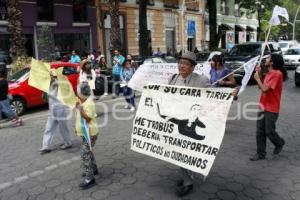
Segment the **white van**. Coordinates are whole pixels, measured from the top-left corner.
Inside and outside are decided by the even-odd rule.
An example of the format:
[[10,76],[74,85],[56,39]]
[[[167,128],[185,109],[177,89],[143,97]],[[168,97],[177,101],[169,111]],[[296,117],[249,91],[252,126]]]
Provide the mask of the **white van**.
[[283,40],[278,42],[281,49],[284,55],[287,51],[287,50],[294,46],[295,46],[299,45],[297,41],[295,40],[288,40],[290,41],[286,40]]

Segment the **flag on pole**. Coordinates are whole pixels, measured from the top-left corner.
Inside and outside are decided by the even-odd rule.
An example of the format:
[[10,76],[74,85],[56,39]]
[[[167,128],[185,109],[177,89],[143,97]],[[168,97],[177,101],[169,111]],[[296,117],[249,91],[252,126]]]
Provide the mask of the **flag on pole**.
[[90,133],[88,123],[86,121],[82,116],[81,118],[81,126],[83,134],[83,136],[88,144],[90,148],[91,152],[92,150],[92,148],[90,136],[89,131]]
[[275,26],[280,24],[281,23],[279,17],[280,16],[284,17],[288,22],[289,20],[289,16],[286,8],[281,7],[277,5],[276,5],[273,10],[272,16],[269,22],[271,24],[269,25]]
[[244,67],[245,74],[242,80],[242,84],[239,91],[238,95],[240,95],[245,89],[252,75],[257,63],[260,56],[257,56],[253,58],[244,64],[243,65],[243,69]]

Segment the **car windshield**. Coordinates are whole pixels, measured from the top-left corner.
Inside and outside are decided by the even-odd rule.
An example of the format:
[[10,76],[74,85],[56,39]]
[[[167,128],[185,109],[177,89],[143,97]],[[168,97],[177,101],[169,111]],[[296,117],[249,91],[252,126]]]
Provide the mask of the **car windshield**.
[[300,55],[300,48],[298,49],[288,49],[288,51],[284,54],[287,55]]
[[288,48],[288,43],[279,43],[280,48]]
[[246,45],[239,45],[235,46],[230,50],[229,55],[230,56],[242,56],[257,55],[259,54],[261,45],[259,44],[248,44]]
[[200,61],[207,61],[209,57],[210,53],[208,52],[203,53],[205,52],[203,52],[201,52],[197,54],[197,59],[195,60]]
[[28,76],[29,73],[28,73],[30,69],[29,68],[25,68],[15,73],[7,79],[11,82],[19,82]]

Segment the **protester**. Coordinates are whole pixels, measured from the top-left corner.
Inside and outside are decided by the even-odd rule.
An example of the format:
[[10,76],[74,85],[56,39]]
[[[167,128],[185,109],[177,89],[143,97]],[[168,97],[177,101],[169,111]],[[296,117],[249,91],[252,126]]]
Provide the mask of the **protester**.
[[[170,86],[171,85],[176,85],[194,87],[198,87],[205,88],[210,86],[210,82],[206,76],[193,73],[195,66],[197,65],[196,60],[196,55],[192,52],[186,51],[188,52],[183,53],[179,58],[178,65],[179,74],[174,74],[169,81]],[[182,177],[183,178],[178,181],[177,186],[178,186],[176,194],[181,197],[190,193],[193,188],[194,174],[192,171],[182,168],[181,169]]]
[[105,71],[103,70],[107,70],[107,65],[104,55],[100,55],[99,58],[99,62],[98,67],[99,65],[100,70]]
[[[97,83],[97,79],[103,79],[104,81],[104,82],[102,81],[100,82],[104,84],[104,94],[102,95],[107,96],[108,94],[108,75],[110,75],[110,71],[109,70],[106,62],[105,59],[104,55],[100,55],[100,60],[98,64],[98,68],[95,71],[97,76],[96,81]],[[100,87],[103,87],[101,86],[103,85],[99,84]]]
[[131,78],[132,77],[134,73],[134,69],[131,65],[131,61],[129,60],[125,60],[121,69],[121,81],[123,85],[123,94],[125,98],[125,99],[128,104],[125,108],[128,109],[129,107],[131,111],[135,111],[135,99],[134,101],[135,96],[133,91],[129,86],[128,88],[128,83]]
[[116,98],[114,97],[119,96],[120,90],[120,84],[119,86],[120,78],[120,73],[123,63],[125,60],[125,58],[120,54],[119,50],[116,49],[114,52],[115,56],[113,58],[113,63],[114,65],[112,70],[113,86],[113,98]]
[[270,54],[272,55],[266,59],[267,74],[262,82],[262,76],[261,69],[262,68],[258,67],[254,76],[260,90],[262,91],[259,103],[259,109],[256,130],[256,134],[257,152],[254,156],[249,159],[253,161],[261,160],[266,158],[266,140],[267,138],[272,142],[275,147],[273,154],[278,154],[281,152],[285,142],[278,134],[276,131],[276,122],[278,118],[280,109],[282,89],[283,85],[283,81],[287,79],[287,73],[284,68],[284,61],[282,56],[278,54]]
[[8,119],[8,120],[14,123],[14,126],[20,126],[23,124],[22,119],[19,118],[16,114],[11,108],[10,105],[10,101],[8,97],[8,87],[7,74],[7,70],[5,66],[1,66],[3,67],[0,67],[0,119],[2,119],[2,114],[3,112]]
[[80,63],[81,59],[80,58],[77,54],[75,50],[73,50],[72,53],[71,57],[69,62],[74,63]]
[[[91,98],[91,91],[89,85],[84,82],[79,84],[77,93],[80,101],[76,105],[77,109],[76,120],[76,134],[82,138],[82,143],[80,153],[82,161],[83,174],[84,180],[79,184],[79,188],[86,189],[96,184],[95,177],[98,173],[97,167],[94,154],[91,148],[94,146],[97,139],[98,130],[95,116],[96,116],[95,104]],[[90,138],[90,141],[87,141],[83,134],[89,134]],[[84,123],[85,121],[88,127],[84,127]],[[88,130],[88,132],[84,133],[84,130]]]
[[155,56],[160,57],[162,56],[162,52],[161,52],[160,48],[157,48],[157,52],[153,55]]
[[95,89],[95,84],[96,74],[94,69],[92,69],[91,62],[90,62],[87,60],[83,60],[80,64],[79,82],[79,83],[86,82],[90,85],[91,90]]
[[132,55],[130,54],[129,53],[126,57],[127,60],[130,60],[132,68],[133,67],[136,71],[139,66],[137,62],[136,62],[132,59]]
[[197,47],[195,47],[194,52],[195,54],[199,53],[199,49],[198,51]]
[[[211,84],[216,83],[212,86],[215,87],[235,87],[236,85],[236,83],[233,74],[229,75],[232,71],[223,65],[224,64],[224,60],[223,60],[221,55],[214,55],[211,60],[210,80],[210,82]],[[228,76],[224,79],[221,79],[226,76]]]
[[[71,112],[70,108],[69,108],[57,99],[58,89],[58,84],[57,75],[55,69],[51,69],[50,73],[51,79],[50,88],[48,98],[49,110],[49,114],[46,125],[44,133],[43,138],[42,148],[39,150],[41,154],[49,153],[53,150],[51,144],[57,127],[59,127],[59,131],[65,143],[60,146],[60,149],[64,150],[72,147],[71,137],[71,133],[70,116]],[[67,95],[69,94],[64,94]]]

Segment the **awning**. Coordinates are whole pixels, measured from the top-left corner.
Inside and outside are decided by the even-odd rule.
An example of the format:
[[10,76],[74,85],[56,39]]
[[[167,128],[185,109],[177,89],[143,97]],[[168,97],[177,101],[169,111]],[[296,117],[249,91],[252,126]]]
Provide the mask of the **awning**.
[[238,31],[245,31],[246,30],[246,26],[240,25],[236,24],[238,25],[235,25],[235,30]]
[[228,24],[221,24],[220,26],[222,30],[234,30],[234,27]]
[[255,26],[246,26],[247,31],[255,31],[256,32],[257,31],[257,27]]

